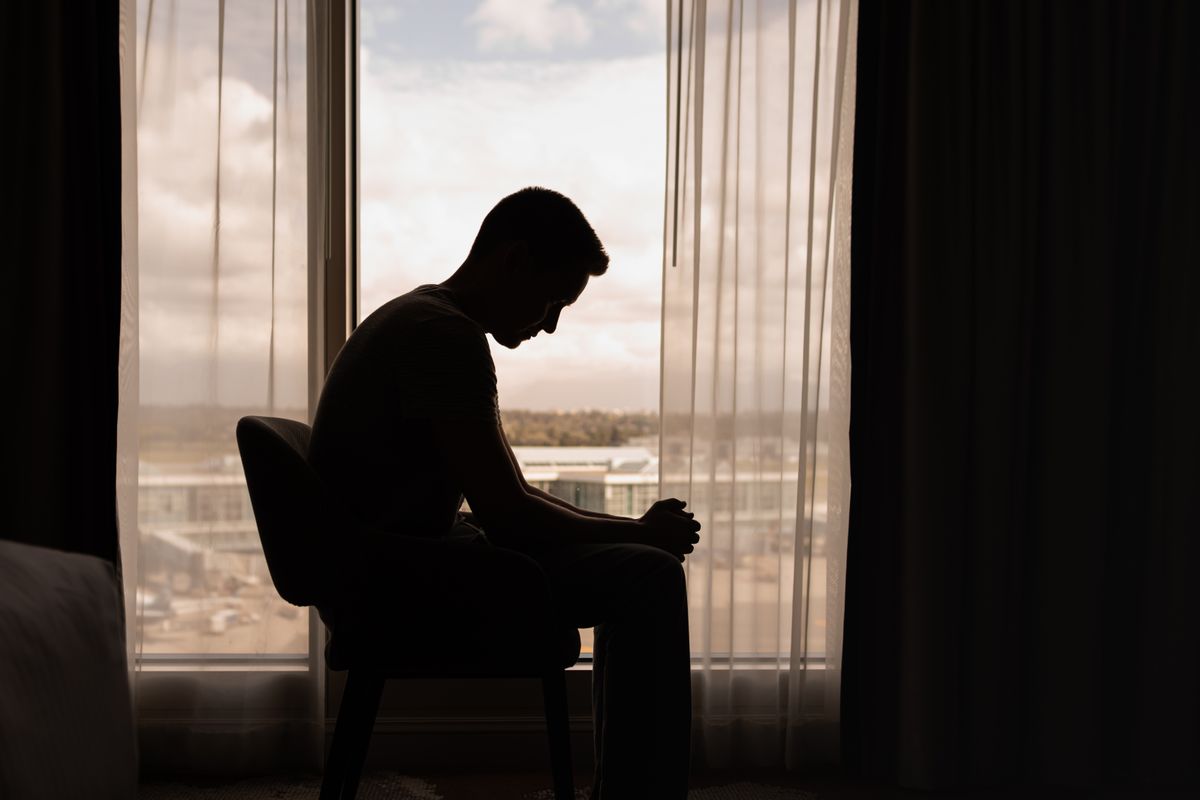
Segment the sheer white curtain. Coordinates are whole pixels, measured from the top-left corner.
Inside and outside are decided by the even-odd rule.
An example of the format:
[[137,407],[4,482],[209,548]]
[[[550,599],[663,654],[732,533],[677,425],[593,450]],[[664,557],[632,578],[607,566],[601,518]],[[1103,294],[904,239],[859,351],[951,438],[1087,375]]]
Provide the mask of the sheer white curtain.
[[845,544],[849,489],[848,451],[849,359],[849,223],[853,121],[855,0],[713,0],[685,0],[669,3],[667,181],[663,278],[662,414],[661,477],[663,494],[686,498],[704,526],[701,544],[687,562],[693,649],[698,668],[695,711],[698,756],[711,766],[744,763],[788,765],[836,758]]
[[120,0],[119,41],[121,96],[121,221],[122,231],[121,298],[121,321],[118,359],[117,486],[118,525],[121,553],[122,580],[125,598],[126,645],[127,663],[133,689],[137,655],[140,651],[140,618],[136,600],[140,572],[138,564],[137,480],[138,336],[137,116],[136,111],[136,0]]
[[309,613],[283,603],[274,590],[260,548],[234,437],[236,420],[247,413],[308,419],[308,52],[310,21],[319,3],[296,0],[135,0],[122,0],[122,47],[126,127],[126,185],[135,194],[124,210],[126,285],[122,349],[121,510],[127,586],[137,583],[131,637],[143,761],[159,767],[237,772],[287,760],[310,763],[320,751],[323,715],[318,696],[321,666],[311,655]]

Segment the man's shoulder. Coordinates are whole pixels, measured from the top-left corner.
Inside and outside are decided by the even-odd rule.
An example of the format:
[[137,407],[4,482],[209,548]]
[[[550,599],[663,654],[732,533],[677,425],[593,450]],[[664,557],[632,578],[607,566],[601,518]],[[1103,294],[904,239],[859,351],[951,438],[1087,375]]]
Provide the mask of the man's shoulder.
[[378,310],[369,316],[368,320],[378,315],[390,318],[402,318],[415,320],[445,318],[455,318],[472,322],[462,310],[450,290],[438,285],[421,285],[384,303]]
[[487,372],[494,372],[490,350],[484,329],[461,310],[448,290],[435,286],[422,286],[383,305],[363,321],[351,336],[346,348],[370,361],[387,360],[393,369],[422,369],[424,364],[436,369],[440,365],[456,364],[470,368],[472,364]]
[[484,331],[477,323],[464,313],[449,291],[437,285],[423,285],[386,303],[366,318],[360,326],[364,328],[385,328],[415,332],[441,332],[479,338],[484,337]]

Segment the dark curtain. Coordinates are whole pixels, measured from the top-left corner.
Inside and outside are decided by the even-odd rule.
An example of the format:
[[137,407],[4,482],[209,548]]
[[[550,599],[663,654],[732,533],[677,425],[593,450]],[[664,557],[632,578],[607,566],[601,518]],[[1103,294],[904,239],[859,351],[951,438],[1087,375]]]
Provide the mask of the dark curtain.
[[121,255],[119,42],[117,1],[40,0],[13,4],[4,10],[3,54],[6,263],[3,298],[6,418],[4,422],[3,538],[95,555],[119,564],[115,491]]
[[852,247],[852,499],[848,548],[843,697],[843,757],[859,774],[912,787],[1135,784],[1192,785],[1200,772],[1200,239],[1200,2],[861,2],[860,15]]

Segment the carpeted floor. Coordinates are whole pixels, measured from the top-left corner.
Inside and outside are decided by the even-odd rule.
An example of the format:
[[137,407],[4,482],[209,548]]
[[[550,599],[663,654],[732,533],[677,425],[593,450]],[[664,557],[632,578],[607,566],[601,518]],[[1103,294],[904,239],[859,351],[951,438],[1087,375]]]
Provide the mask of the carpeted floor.
[[[537,777],[512,776],[436,777],[425,779],[382,772],[365,775],[358,793],[359,800],[524,800],[554,800],[550,788],[537,788],[545,781]],[[140,800],[316,800],[319,789],[319,777],[300,776],[260,778],[220,784],[191,784],[184,782],[143,782],[139,794]],[[689,794],[689,800],[820,800],[816,794],[792,788],[743,782],[693,789]],[[591,789],[577,790],[577,800],[587,800]]]

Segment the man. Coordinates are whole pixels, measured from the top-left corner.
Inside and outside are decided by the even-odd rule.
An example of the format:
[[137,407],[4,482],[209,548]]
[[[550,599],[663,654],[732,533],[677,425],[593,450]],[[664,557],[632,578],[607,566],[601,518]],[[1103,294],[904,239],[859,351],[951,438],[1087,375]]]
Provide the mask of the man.
[[[455,273],[440,284],[422,286],[389,302],[362,322],[344,346],[328,376],[315,417],[311,445],[312,464],[325,481],[372,527],[411,535],[469,537],[485,545],[520,549],[539,562],[549,577],[556,607],[577,627],[595,627],[593,686],[597,767],[594,800],[651,797],[661,800],[686,797],[691,706],[686,590],[680,564],[698,540],[699,525],[678,499],[659,500],[638,520],[585,511],[526,484],[500,423],[495,373],[485,333],[510,349],[541,333],[555,333],[562,310],[577,301],[591,278],[605,273],[609,257],[582,212],[565,196],[543,188],[528,188],[502,199],[484,220],[468,256]],[[465,522],[459,510],[464,495],[486,535]]]

